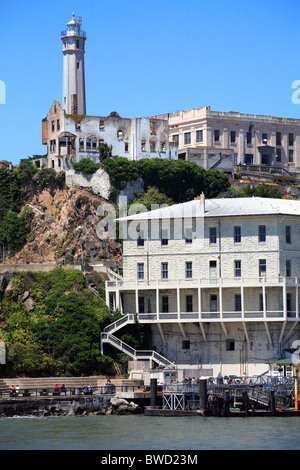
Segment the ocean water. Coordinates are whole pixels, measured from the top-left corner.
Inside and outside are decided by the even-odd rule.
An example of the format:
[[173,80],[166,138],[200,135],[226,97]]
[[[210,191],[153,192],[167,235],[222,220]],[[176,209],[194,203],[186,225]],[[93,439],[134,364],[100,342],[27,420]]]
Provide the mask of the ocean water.
[[128,451],[139,450],[187,451],[214,450],[300,450],[300,417],[239,417],[235,418],[213,417],[148,417],[141,415],[107,415],[99,416],[65,417],[24,417],[0,418],[0,450],[101,450],[116,451],[124,450]]

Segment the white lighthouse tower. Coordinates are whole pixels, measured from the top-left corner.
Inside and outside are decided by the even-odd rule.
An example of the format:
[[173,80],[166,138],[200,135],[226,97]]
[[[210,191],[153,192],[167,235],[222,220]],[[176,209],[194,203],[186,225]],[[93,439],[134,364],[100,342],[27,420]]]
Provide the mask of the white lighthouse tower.
[[85,80],[84,60],[86,33],[81,30],[82,20],[73,13],[71,21],[67,23],[67,30],[61,32],[61,36],[63,47],[63,101],[62,105],[67,114],[71,114],[86,115]]

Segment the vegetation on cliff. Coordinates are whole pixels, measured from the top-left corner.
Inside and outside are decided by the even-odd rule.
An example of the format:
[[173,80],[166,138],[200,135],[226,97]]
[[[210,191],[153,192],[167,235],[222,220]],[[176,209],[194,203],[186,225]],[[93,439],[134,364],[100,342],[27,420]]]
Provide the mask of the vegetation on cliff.
[[[106,355],[101,355],[99,347],[100,332],[105,326],[113,321],[102,295],[96,295],[89,289],[86,276],[79,270],[66,270],[59,267],[49,272],[31,272],[21,273],[14,277],[9,288],[4,293],[1,304],[0,317],[0,340],[5,340],[7,353],[7,363],[2,370],[3,375],[12,375],[25,374],[31,376],[52,376],[59,375],[70,376],[115,374],[114,360]],[[118,356],[114,349],[114,359]],[[99,285],[99,291],[104,288]]]
[[217,170],[206,170],[195,163],[181,160],[172,160],[155,158],[151,159],[143,159],[136,161],[131,161],[123,157],[116,157],[112,158],[106,158],[103,163],[103,168],[107,171],[111,178],[112,184],[119,190],[122,181],[133,181],[138,178],[142,178],[146,190],[150,187],[155,187],[168,198],[171,198],[174,203],[179,203],[187,201],[199,196],[203,191],[208,198],[216,197],[221,191],[225,191],[230,188],[230,183],[227,175]]

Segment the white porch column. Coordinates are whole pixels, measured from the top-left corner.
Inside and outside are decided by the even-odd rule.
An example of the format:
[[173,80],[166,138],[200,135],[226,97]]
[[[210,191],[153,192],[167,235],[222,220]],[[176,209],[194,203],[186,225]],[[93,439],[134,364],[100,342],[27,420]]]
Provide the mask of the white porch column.
[[296,318],[299,318],[299,293],[298,278],[296,278]]
[[135,296],[136,310],[135,308],[137,314],[138,312],[139,314],[139,309],[138,305],[139,307],[138,300],[138,288],[136,288],[135,291]]
[[286,277],[283,277],[283,318],[286,319],[287,317],[287,296],[286,281]]
[[[263,317],[266,318],[266,295],[265,284],[263,284],[262,288],[263,296]],[[264,283],[264,278],[263,277],[263,281]]]
[[177,288],[177,314],[178,318],[177,316],[178,322],[180,319],[180,290],[178,286]]
[[244,299],[244,287],[245,286],[241,285],[241,305],[242,313],[241,311],[242,317],[243,320],[245,316],[244,314],[245,312]]
[[[222,299],[223,301],[222,296],[222,287],[223,286],[219,285],[219,300],[220,316],[221,320],[223,317],[223,304]],[[220,281],[221,283],[221,278]]]
[[202,317],[202,308],[201,289],[202,288],[198,287],[198,315],[199,321]]

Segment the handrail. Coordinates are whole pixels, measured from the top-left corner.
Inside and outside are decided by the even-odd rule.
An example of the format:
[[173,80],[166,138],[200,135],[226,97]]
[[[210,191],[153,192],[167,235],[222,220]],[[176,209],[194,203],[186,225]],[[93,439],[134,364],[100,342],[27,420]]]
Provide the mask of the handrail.
[[135,315],[133,314],[128,314],[123,317],[117,320],[104,328],[104,332],[116,331],[122,327],[129,323],[135,323]]
[[169,365],[173,365],[173,363],[159,354],[153,350],[136,350],[132,347],[125,343],[121,340],[113,335],[106,332],[102,332],[101,335],[101,346],[103,342],[107,342],[118,348],[118,349],[132,357],[134,359],[138,359],[136,358],[148,360],[153,359],[161,365],[165,366]]
[[141,385],[134,385],[125,383],[121,385],[107,384],[106,383],[96,387],[93,385],[91,394],[88,390],[88,387],[86,386],[84,391],[82,391],[80,386],[66,387],[65,391],[54,392],[54,387],[21,388],[17,392],[13,393],[11,389],[0,389],[0,398],[7,398],[42,397],[53,397],[57,396],[64,397],[78,395],[88,396],[93,395],[106,395],[109,393],[115,394],[118,390],[123,391],[126,386],[126,391],[130,391],[134,392],[141,389]]

